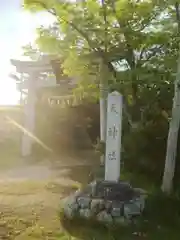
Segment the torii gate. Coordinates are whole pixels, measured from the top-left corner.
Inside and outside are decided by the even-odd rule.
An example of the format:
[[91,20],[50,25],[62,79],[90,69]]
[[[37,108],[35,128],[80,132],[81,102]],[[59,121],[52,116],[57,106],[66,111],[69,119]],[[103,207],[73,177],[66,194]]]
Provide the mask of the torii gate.
[[25,73],[29,75],[29,76],[26,82],[24,82],[25,86],[23,86],[23,88],[28,90],[27,98],[27,102],[24,106],[24,132],[22,138],[21,153],[23,157],[28,157],[31,153],[33,140],[32,135],[34,135],[35,121],[35,111],[36,95],[36,91],[39,87],[50,86],[55,86],[56,84],[56,79],[54,78],[50,79],[48,82],[44,81],[43,86],[38,80],[42,72],[53,72],[53,70],[50,61],[46,58],[39,61],[23,61],[11,59],[11,64],[16,67],[16,71],[21,74]]

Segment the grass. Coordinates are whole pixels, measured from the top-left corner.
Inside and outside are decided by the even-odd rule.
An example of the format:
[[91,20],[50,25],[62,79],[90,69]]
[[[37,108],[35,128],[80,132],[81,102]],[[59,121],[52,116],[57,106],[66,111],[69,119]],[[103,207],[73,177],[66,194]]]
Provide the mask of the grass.
[[105,226],[92,222],[86,222],[80,219],[67,220],[64,216],[62,211],[61,214],[62,224],[69,234],[73,236],[77,239],[81,239],[88,240],[92,239],[103,240],[120,240],[118,239],[127,240],[143,239],[150,240],[178,240],[180,235],[180,203],[179,199],[165,196],[159,193],[156,193],[148,198],[145,211],[143,216],[137,220],[135,224],[127,227],[117,226]]
[[[59,239],[67,235],[61,227],[58,212],[59,210],[60,198],[67,195],[75,189],[76,185],[72,185],[57,183],[52,180],[54,179],[41,180],[43,181],[38,180],[8,181],[4,181],[0,182],[0,239],[13,240],[21,240],[54,239]],[[19,154],[16,147],[8,149],[4,147],[0,153],[0,169],[2,173],[6,170],[15,168],[16,170],[20,166],[24,166],[26,160],[19,158]]]
[[64,231],[60,224],[59,213],[58,215],[59,210],[60,198],[63,197],[66,188],[66,196],[73,189],[72,186],[61,186],[59,183],[58,185],[52,182],[35,182],[27,181],[25,182],[4,184],[0,184],[1,193],[0,194],[0,233],[1,239],[5,239],[9,240],[13,239],[18,240],[52,239],[60,239],[64,236],[69,236]]
[[[141,176],[137,176],[125,173],[122,177],[126,180],[130,179],[132,185],[148,189],[151,193],[147,201],[145,211],[142,217],[138,220],[136,224],[127,227],[113,226],[105,226],[92,222],[87,222],[83,220],[77,219],[70,221],[63,217],[63,211],[59,216],[60,208],[60,199],[67,196],[79,186],[75,181],[56,182],[52,179],[45,181],[34,181],[10,182],[0,182],[0,239],[13,240],[99,240],[158,240],[179,240],[180,232],[180,199],[177,197],[167,197],[158,192],[154,191],[154,186]],[[5,152],[0,153],[1,160],[0,167],[2,169],[19,164],[18,156],[13,151],[9,151],[9,155]],[[75,171],[79,178],[83,170],[83,182],[87,173],[81,168]],[[73,179],[71,175],[69,177]]]
[[20,146],[18,142],[15,143],[14,141],[9,142],[11,141],[6,140],[6,141],[0,143],[0,170],[3,170],[15,167],[15,166],[22,165],[22,158],[20,156],[20,150],[19,152]]
[[145,210],[143,214],[136,222],[136,224],[133,224],[127,227],[117,226],[103,226],[95,222],[87,221],[79,219],[74,219],[72,222],[64,217],[63,212],[61,212],[61,221],[62,225],[67,232],[76,239],[90,240],[120,240],[118,239],[127,240],[133,240],[137,239],[140,240],[144,239],[149,240],[178,240],[180,236],[180,197],[176,195],[168,197],[159,191],[159,186],[152,181],[149,180],[146,176],[123,172],[121,176],[121,179],[128,181],[135,187],[145,188],[149,193],[146,204]]
[[[143,217],[138,220],[137,224],[127,227],[107,226],[103,226],[96,223],[88,222],[77,219],[74,221],[70,221],[64,218],[62,211],[59,218],[60,202],[60,197],[66,196],[73,190],[72,186],[67,187],[55,184],[56,183],[46,183],[24,182],[22,183],[17,183],[7,187],[7,185],[2,187],[0,195],[3,194],[4,198],[1,205],[0,214],[0,236],[5,237],[1,239],[30,240],[44,239],[75,240],[95,240],[114,240],[118,239],[127,240],[141,239],[154,240],[171,240],[178,240],[180,235],[180,220],[179,216],[180,212],[180,201],[176,198],[168,198],[160,194],[155,194],[149,197]],[[65,188],[67,188],[66,194],[65,192]],[[9,195],[10,202],[8,199]]]
[[[0,233],[1,239],[30,240],[44,239],[55,240],[103,240],[114,240],[118,239],[127,240],[143,239],[152,240],[171,240],[178,240],[180,235],[180,220],[179,216],[180,212],[180,203],[178,198],[168,198],[160,194],[155,194],[149,197],[143,217],[139,219],[137,223],[128,227],[107,226],[103,226],[97,223],[87,222],[77,219],[73,221],[70,221],[64,218],[62,211],[59,218],[60,204],[60,197],[67,196],[72,190],[72,186],[66,187],[68,191],[64,194],[65,190],[65,186],[44,182],[45,183],[25,182],[21,183],[17,183],[8,187],[3,185],[0,195],[4,195],[4,200],[1,199],[0,216]],[[10,202],[8,199],[9,195]]]
[[28,206],[24,207],[20,207],[15,210],[12,208],[6,206],[2,213],[1,211],[0,222],[0,233],[1,239],[9,239],[7,240],[14,239],[18,240],[23,239],[31,239],[29,240],[36,239],[57,239],[59,238],[55,238],[61,233],[59,230],[59,220],[57,215],[57,219],[53,216],[52,218],[52,214],[55,214],[55,210],[54,212],[53,209],[49,208],[44,209],[43,206],[39,205],[34,205],[29,207]]

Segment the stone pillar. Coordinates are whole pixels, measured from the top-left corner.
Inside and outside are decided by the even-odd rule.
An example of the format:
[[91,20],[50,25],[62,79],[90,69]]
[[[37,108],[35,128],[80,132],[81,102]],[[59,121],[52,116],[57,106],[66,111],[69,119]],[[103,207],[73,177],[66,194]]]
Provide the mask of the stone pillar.
[[106,146],[105,167],[105,180],[108,181],[118,181],[120,177],[120,163],[121,143],[121,132],[122,112],[122,96],[120,93],[116,92],[111,92],[113,93],[108,94],[108,100],[107,117],[107,121],[106,142]]
[[24,108],[24,131],[22,137],[22,144],[21,153],[23,157],[26,157],[30,155],[31,153],[33,141],[35,124],[35,113],[36,95],[36,81],[37,75],[31,73],[27,83],[28,87],[28,92],[26,105],[25,103]]

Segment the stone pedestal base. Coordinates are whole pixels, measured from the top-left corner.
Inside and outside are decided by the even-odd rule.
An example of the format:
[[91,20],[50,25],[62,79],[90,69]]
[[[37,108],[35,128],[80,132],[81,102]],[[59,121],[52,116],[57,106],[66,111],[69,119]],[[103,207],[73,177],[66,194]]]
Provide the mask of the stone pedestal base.
[[96,220],[105,223],[109,223],[126,224],[130,223],[133,218],[140,216],[144,209],[145,205],[145,199],[146,195],[144,191],[140,189],[135,189],[131,187],[128,183],[122,181],[116,182],[96,181],[89,184],[85,189],[79,190],[64,200],[63,207],[64,215],[69,219],[73,219],[77,217]]

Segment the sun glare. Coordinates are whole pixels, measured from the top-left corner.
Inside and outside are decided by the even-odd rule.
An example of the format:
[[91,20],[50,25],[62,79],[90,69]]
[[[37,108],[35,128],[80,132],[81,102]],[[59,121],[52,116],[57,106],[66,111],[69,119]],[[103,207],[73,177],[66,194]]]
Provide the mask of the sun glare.
[[[15,105],[19,103],[19,98],[20,94],[16,89],[16,84],[14,80],[10,78],[5,74],[0,76],[0,105]],[[7,72],[8,74],[8,70],[7,68]]]
[[50,15],[44,14],[33,15],[27,12],[23,12],[20,7],[20,3],[17,2],[17,5],[12,7],[13,6],[9,5],[8,11],[4,11],[1,5],[0,10],[3,14],[4,21],[0,21],[0,48],[1,52],[0,65],[1,66],[0,73],[0,105],[15,105],[19,103],[19,98],[20,94],[16,88],[15,80],[11,79],[9,76],[14,69],[12,67],[10,63],[10,58],[21,59],[22,55],[22,46],[34,41],[36,37],[36,28],[42,25],[47,26],[53,22],[54,20]]
[[17,105],[19,102],[19,93],[14,89],[4,88],[3,91],[0,91],[0,105]]

